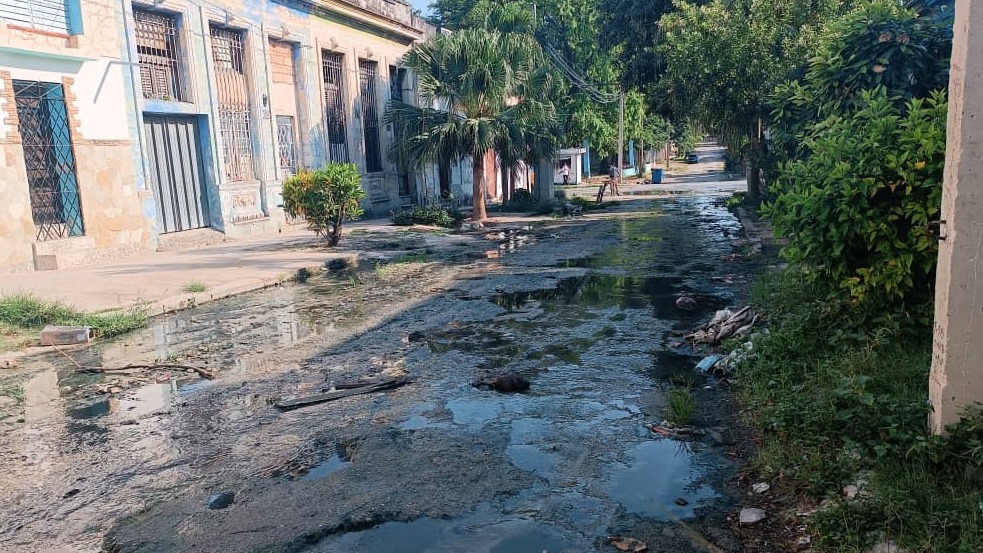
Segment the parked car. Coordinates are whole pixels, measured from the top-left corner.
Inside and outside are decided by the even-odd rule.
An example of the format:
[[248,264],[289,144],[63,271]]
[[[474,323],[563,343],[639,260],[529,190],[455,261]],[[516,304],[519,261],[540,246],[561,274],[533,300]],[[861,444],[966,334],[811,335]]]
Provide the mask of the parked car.
[[686,157],[686,163],[690,164],[694,164],[699,163],[700,159],[697,153],[689,153]]

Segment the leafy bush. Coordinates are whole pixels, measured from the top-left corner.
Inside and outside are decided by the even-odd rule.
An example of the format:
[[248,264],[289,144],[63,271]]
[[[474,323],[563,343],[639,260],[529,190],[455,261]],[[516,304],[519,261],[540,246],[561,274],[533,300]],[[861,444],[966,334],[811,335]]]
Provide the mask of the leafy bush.
[[937,252],[937,239],[928,225],[939,214],[945,150],[947,104],[942,92],[935,93],[928,100],[914,99],[900,110],[881,86],[872,91],[863,91],[856,110],[844,116],[832,116],[820,124],[804,142],[812,155],[784,164],[777,187],[778,197],[762,211],[773,220],[776,234],[790,239],[782,254],[791,262],[804,266],[812,276],[848,292],[853,301],[878,309],[897,301],[912,300],[915,304],[931,296]]
[[902,324],[908,314],[898,307],[887,316],[858,326],[857,307],[826,301],[826,288],[794,271],[764,277],[754,288],[753,303],[768,315],[770,333],[755,340],[752,355],[737,366],[739,391],[746,413],[763,438],[757,465],[765,477],[782,478],[787,486],[818,498],[842,496],[842,486],[856,482],[860,471],[867,471],[867,494],[850,501],[835,501],[816,515],[811,524],[819,546],[828,551],[865,551],[887,535],[911,551],[983,551],[983,512],[978,507],[983,498],[983,417],[979,410],[967,411],[961,423],[950,427],[948,437],[929,435],[926,426],[929,371],[932,349],[932,329]]
[[400,226],[421,225],[425,225],[445,227],[452,227],[459,223],[463,219],[459,212],[439,205],[432,205],[428,206],[415,206],[394,213],[392,219],[394,224]]
[[341,239],[344,221],[359,219],[363,212],[359,201],[365,197],[365,192],[361,185],[361,176],[356,165],[351,163],[331,163],[313,171],[303,170],[283,182],[283,196],[285,209],[292,216],[302,216],[308,221],[308,227],[318,235],[327,237],[330,246],[336,246]]
[[539,206],[536,198],[530,191],[523,189],[517,189],[510,200],[503,206],[503,210],[519,212],[533,212],[537,210]]

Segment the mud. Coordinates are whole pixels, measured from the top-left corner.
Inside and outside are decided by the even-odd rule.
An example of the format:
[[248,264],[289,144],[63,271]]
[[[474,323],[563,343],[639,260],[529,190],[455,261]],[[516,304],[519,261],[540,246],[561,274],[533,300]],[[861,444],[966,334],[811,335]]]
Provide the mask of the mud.
[[[692,369],[699,353],[673,346],[672,331],[692,327],[717,309],[742,303],[748,262],[721,262],[740,227],[718,199],[696,197],[619,206],[605,215],[510,226],[464,236],[432,231],[352,235],[350,247],[371,251],[360,266],[316,274],[306,281],[207,305],[155,321],[146,331],[70,353],[81,364],[107,366],[164,359],[205,366],[221,374],[217,381],[203,381],[190,374],[80,375],[67,358],[52,354],[25,359],[7,378],[24,382],[25,403],[1,407],[5,471],[0,477],[0,551],[27,551],[57,546],[82,551],[404,551],[549,552],[610,550],[606,535],[629,535],[647,542],[652,551],[704,551],[703,538],[728,551],[739,549],[726,520],[734,505],[728,481],[736,469],[727,450],[705,440],[670,440],[651,433],[644,424],[662,419],[669,386],[691,385],[698,407],[694,425],[725,426],[732,413],[728,392]],[[279,400],[317,393],[337,383],[381,375],[411,377],[412,385],[282,413],[272,406]],[[483,375],[512,371],[530,380],[530,390],[505,395],[471,385]],[[235,503],[223,510],[206,510],[204,500],[218,492],[235,492]],[[698,299],[696,311],[680,312],[673,302],[683,292]]]

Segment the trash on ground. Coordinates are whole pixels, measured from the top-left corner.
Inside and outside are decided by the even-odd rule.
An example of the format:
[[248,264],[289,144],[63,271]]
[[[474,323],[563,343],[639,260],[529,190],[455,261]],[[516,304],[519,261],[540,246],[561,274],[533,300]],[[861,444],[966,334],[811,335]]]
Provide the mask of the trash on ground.
[[733,337],[747,337],[756,324],[760,321],[760,316],[748,306],[736,312],[726,309],[717,311],[709,323],[700,327],[684,337],[689,341],[702,344],[716,344]]
[[708,372],[723,358],[718,355],[712,355],[702,359],[697,365],[697,369],[703,372]]
[[703,430],[687,426],[678,426],[666,420],[661,423],[653,423],[647,424],[644,426],[653,432],[665,437],[669,437],[673,438],[680,437],[690,437],[701,436],[705,434]]
[[753,493],[759,494],[767,492],[770,488],[770,485],[767,483],[761,482],[763,483],[757,483],[752,486]]
[[47,325],[42,330],[40,336],[40,341],[43,346],[71,345],[88,343],[92,337],[92,331],[90,327],[84,326],[63,326]]
[[648,550],[647,544],[635,538],[619,536],[610,536],[609,539],[610,544],[620,551],[635,553],[640,553]]
[[409,378],[400,378],[373,384],[368,384],[360,387],[350,388],[341,388],[335,385],[335,390],[308,396],[277,402],[274,406],[283,411],[286,411],[332,401],[348,397],[394,389],[402,386],[411,382]]

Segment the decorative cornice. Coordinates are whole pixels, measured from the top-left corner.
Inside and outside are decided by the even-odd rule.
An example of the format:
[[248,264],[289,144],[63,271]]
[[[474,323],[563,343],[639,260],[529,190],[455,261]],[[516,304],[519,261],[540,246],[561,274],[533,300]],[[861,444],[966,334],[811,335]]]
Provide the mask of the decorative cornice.
[[376,35],[397,42],[408,45],[424,37],[426,33],[426,28],[417,28],[355,4],[340,0],[272,0],[272,2],[305,12],[321,18]]

